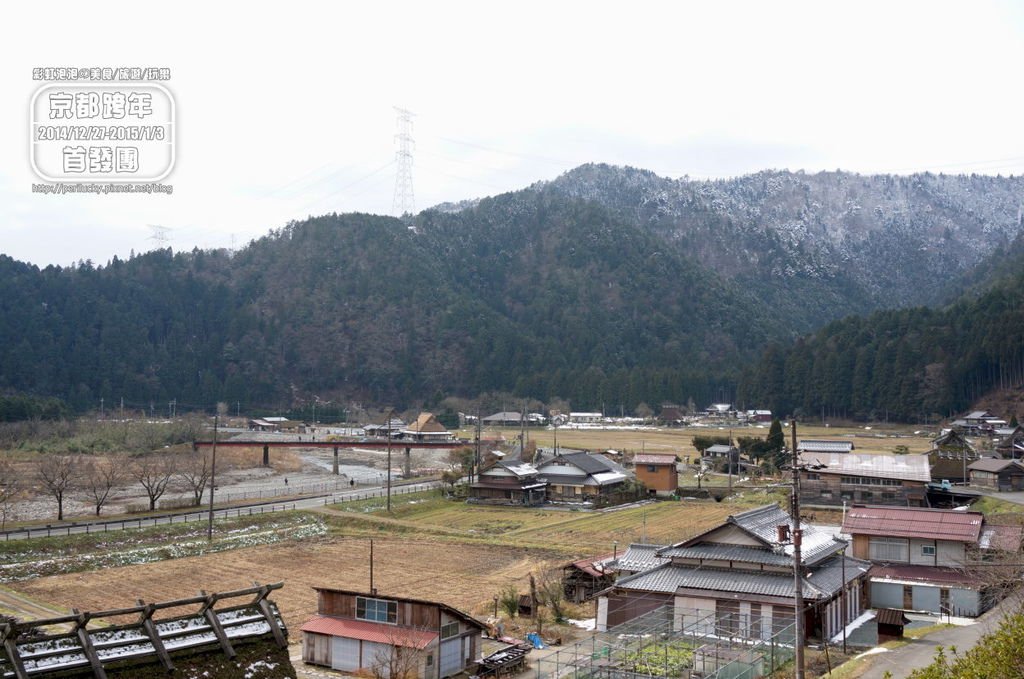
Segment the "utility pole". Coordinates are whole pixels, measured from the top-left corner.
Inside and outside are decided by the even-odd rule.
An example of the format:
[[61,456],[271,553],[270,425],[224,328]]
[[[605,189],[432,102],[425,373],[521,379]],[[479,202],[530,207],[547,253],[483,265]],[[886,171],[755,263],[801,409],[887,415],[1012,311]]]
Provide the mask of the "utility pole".
[[471,482],[479,478],[479,469],[481,462],[481,447],[482,425],[481,414],[478,407],[475,428],[475,458],[474,462],[473,473],[471,476]]
[[212,454],[210,488],[209,513],[208,518],[208,542],[212,542],[213,525],[214,517],[214,495],[215,483],[217,438],[219,419],[219,412],[215,416],[212,447]]
[[795,604],[795,679],[805,679],[804,636],[804,604],[802,586],[801,544],[802,538],[802,531],[800,527],[799,488],[800,467],[795,418],[791,422],[792,450],[792,499],[791,503],[792,517],[792,535],[794,566]]
[[412,112],[404,108],[394,107],[397,117],[397,124],[398,132],[394,135],[398,145],[396,153],[397,170],[393,201],[393,209],[395,216],[400,217],[406,214],[412,214],[415,208],[412,171],[414,141],[412,137]]
[[385,423],[387,436],[387,466],[386,489],[387,498],[386,501],[386,509],[389,514],[392,510],[391,499],[391,489],[392,485],[391,478],[392,471],[391,470],[392,463],[391,450],[391,422],[393,415],[393,408],[388,410]]

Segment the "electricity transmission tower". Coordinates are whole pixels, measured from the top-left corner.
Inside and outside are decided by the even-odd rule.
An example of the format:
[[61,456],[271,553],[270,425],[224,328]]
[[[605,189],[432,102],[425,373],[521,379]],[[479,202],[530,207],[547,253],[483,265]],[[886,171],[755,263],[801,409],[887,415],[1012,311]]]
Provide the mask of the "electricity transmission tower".
[[161,249],[165,248],[170,240],[169,234],[172,228],[159,225],[150,224],[146,226],[153,232],[146,240],[153,240],[157,242],[157,247]]
[[412,118],[414,114],[406,109],[394,107],[397,115],[397,127],[398,131],[395,135],[398,145],[396,152],[397,169],[393,203],[393,210],[396,216],[400,217],[406,214],[412,214],[415,208],[412,172],[414,142],[412,138]]

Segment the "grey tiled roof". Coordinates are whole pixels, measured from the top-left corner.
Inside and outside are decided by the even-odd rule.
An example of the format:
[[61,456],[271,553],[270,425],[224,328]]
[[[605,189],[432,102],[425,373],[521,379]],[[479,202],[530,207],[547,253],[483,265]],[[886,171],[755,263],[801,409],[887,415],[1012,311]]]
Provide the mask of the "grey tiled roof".
[[845,568],[846,582],[849,582],[868,572],[872,564],[868,561],[842,556],[830,559],[815,567],[810,568],[807,581],[817,589],[825,593],[835,592],[841,589],[843,578],[843,560],[845,560]]
[[706,543],[686,547],[669,547],[658,553],[662,557],[676,557],[690,559],[709,559],[782,566],[792,566],[792,557],[783,553],[779,553],[768,549],[737,545]]
[[[768,505],[729,517],[729,521],[771,546],[779,546],[777,529],[778,525],[791,525],[790,515],[777,505]],[[830,533],[810,525],[803,524],[802,552],[801,557],[804,565],[811,565],[844,547],[845,543],[834,538]],[[790,564],[793,550],[791,543],[782,548],[790,557]]]
[[648,570],[664,562],[668,560],[658,555],[658,551],[664,548],[660,545],[640,544],[631,544],[627,549],[617,560],[616,564],[618,569],[636,572]]
[[[746,594],[789,598],[795,595],[794,577],[788,573],[775,573],[676,565],[669,563],[618,581],[614,587],[623,589],[664,593],[674,593],[680,588],[704,590],[734,594]],[[839,557],[835,557],[816,568],[812,568],[804,581],[804,595],[807,600],[828,599],[841,588],[842,565]],[[854,559],[846,558],[846,574],[849,581],[865,573],[870,564]]]

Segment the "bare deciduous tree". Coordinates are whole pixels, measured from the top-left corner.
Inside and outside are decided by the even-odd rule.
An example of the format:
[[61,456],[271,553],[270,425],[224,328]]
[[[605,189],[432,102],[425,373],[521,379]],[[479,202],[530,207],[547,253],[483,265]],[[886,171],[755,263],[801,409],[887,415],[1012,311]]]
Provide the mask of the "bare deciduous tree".
[[155,510],[157,502],[167,490],[169,485],[177,470],[177,459],[171,455],[149,454],[137,457],[131,468],[132,477],[143,487],[149,500],[149,510]]
[[23,489],[22,479],[15,469],[13,463],[5,456],[0,458],[0,530],[6,530],[6,523],[11,517],[14,511],[16,501],[20,498]]
[[548,607],[556,623],[562,623],[566,618],[565,586],[563,572],[559,569],[551,569],[540,574],[538,581],[538,597],[541,603]]
[[197,451],[184,457],[177,472],[177,476],[185,487],[193,493],[193,506],[200,506],[206,488],[210,481],[212,467],[210,455],[206,453],[201,453]]
[[64,518],[64,503],[66,496],[76,489],[76,485],[80,463],[77,457],[66,455],[58,455],[42,454],[39,459],[36,466],[36,476],[47,492],[54,497],[58,506],[58,514],[57,519],[61,522]]
[[[375,679],[416,679],[426,673],[422,672],[428,652],[425,647],[429,642],[423,635],[424,630],[404,627],[393,627],[387,631],[387,641],[381,644],[379,649],[374,655],[369,669]],[[430,658],[434,664],[440,661],[438,657]]]
[[95,509],[95,516],[100,516],[102,508],[113,496],[114,489],[126,479],[124,460],[117,457],[98,460],[90,460],[84,464],[83,487],[86,495]]

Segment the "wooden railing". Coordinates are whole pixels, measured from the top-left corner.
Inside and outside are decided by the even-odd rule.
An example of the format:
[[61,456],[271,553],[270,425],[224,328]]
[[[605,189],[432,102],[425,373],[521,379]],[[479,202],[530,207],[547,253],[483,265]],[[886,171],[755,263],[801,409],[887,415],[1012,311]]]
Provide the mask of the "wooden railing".
[[[26,679],[74,670],[91,671],[95,679],[107,679],[106,667],[113,663],[148,661],[159,662],[170,673],[174,668],[170,652],[202,646],[218,647],[229,658],[236,657],[231,641],[270,635],[281,648],[287,647],[287,630],[276,607],[268,598],[271,591],[282,588],[283,583],[261,585],[255,582],[253,587],[221,593],[200,592],[198,596],[158,603],[147,603],[137,599],[137,606],[97,612],[82,612],[72,608],[72,615],[29,621],[11,621],[0,623],[0,636],[5,656],[0,663],[0,677]],[[162,619],[155,616],[158,612],[186,606],[199,606],[195,612]],[[38,630],[55,627],[64,628],[61,632],[39,634]],[[137,620],[125,624],[117,621],[129,616],[137,616]],[[230,601],[250,597],[249,601],[231,606]],[[102,625],[90,630],[90,622]]]

